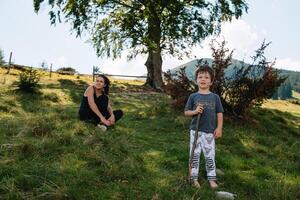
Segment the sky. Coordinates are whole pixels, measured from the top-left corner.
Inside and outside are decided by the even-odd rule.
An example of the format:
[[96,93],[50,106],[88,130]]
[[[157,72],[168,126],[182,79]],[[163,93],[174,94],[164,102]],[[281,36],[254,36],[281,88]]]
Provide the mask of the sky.
[[[107,58],[98,58],[91,44],[87,42],[88,37],[82,38],[77,38],[72,33],[70,24],[66,23],[58,24],[54,26],[50,24],[48,13],[50,7],[42,6],[38,14],[34,12],[32,0],[0,0],[0,48],[4,52],[5,61],[8,62],[10,52],[13,52],[12,61],[17,64],[38,67],[43,62],[53,65],[53,69],[55,70],[61,67],[71,67],[76,69],[80,73],[91,74],[93,66],[98,66],[102,72],[110,74],[135,75],[142,75],[146,73],[146,68],[144,65],[148,55],[140,55],[128,62],[125,50],[121,58],[114,60]],[[234,50],[233,58],[248,61],[254,53],[254,50],[258,48],[264,39],[268,42],[272,42],[266,51],[266,57],[270,60],[276,59],[276,68],[300,71],[300,28],[299,24],[300,14],[298,10],[300,6],[300,1],[296,0],[249,0],[248,3],[249,8],[248,13],[244,14],[240,19],[230,22],[222,24],[222,30],[219,38],[224,38],[227,42],[227,47]],[[193,58],[211,58],[211,52],[208,44],[213,37],[209,37],[200,44],[192,49],[193,54]],[[173,68],[191,61],[191,58],[183,58],[182,60],[166,55],[163,58],[163,71]]]

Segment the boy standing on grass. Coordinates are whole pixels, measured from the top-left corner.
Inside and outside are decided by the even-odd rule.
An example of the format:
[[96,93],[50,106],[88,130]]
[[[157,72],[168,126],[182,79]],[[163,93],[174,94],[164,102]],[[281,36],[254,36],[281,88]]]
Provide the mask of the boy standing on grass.
[[[190,159],[191,163],[190,170],[190,177],[191,184],[199,189],[200,185],[198,181],[199,166],[201,151],[203,151],[205,159],[205,163],[208,181],[211,188],[217,188],[216,177],[215,152],[215,138],[222,137],[223,115],[224,110],[221,103],[220,98],[217,94],[210,92],[210,86],[212,85],[214,78],[214,72],[212,68],[207,65],[198,68],[195,73],[195,76],[199,91],[190,95],[187,102],[185,106],[184,112],[185,116],[193,117],[190,124]],[[197,117],[198,114],[202,115],[199,121],[199,127],[198,136],[195,148],[193,153],[192,151],[196,129]]]

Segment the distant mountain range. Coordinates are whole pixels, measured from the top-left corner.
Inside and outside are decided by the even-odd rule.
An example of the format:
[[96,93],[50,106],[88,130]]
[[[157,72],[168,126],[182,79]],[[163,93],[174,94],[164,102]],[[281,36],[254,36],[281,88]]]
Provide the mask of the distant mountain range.
[[[286,79],[285,84],[287,83],[291,85],[292,89],[298,92],[300,92],[300,72],[288,70],[285,70],[279,69],[280,75],[289,77]],[[200,59],[196,59],[187,63],[174,68],[170,70],[172,74],[176,73],[179,69],[185,66],[186,67],[185,70],[186,74],[189,79],[194,80],[194,73],[196,69],[196,66],[198,62]],[[225,71],[225,75],[229,76],[233,71],[234,66],[240,67],[244,65],[244,64],[248,65],[247,63],[243,63],[245,62],[238,60],[234,59],[233,58],[232,63]],[[201,60],[206,61],[207,61],[209,65],[212,65],[213,60],[209,58],[204,58]]]

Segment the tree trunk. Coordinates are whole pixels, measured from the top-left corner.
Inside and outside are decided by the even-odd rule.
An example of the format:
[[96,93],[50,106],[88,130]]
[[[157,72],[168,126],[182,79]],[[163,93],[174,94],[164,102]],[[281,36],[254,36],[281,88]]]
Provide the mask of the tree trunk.
[[147,77],[146,84],[150,85],[152,88],[157,89],[161,91],[163,90],[162,70],[162,57],[160,52],[149,51],[148,57],[147,60],[145,64],[147,68]]
[[147,60],[145,64],[147,68],[147,77],[146,84],[151,86],[152,88],[157,89],[161,91],[163,90],[162,69],[162,63],[161,48],[160,44],[161,40],[161,21],[158,14],[156,13],[161,12],[157,9],[159,8],[154,1],[154,2],[150,3],[149,5],[149,9],[151,12],[151,14],[148,19],[148,36],[149,40],[147,44],[148,52],[148,56]]

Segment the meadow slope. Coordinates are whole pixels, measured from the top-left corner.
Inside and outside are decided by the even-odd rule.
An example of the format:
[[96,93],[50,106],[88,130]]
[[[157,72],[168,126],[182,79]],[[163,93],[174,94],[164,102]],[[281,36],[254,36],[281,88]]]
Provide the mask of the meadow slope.
[[[54,74],[51,79],[44,74],[38,93],[28,94],[15,90],[19,72],[14,70],[8,76],[0,67],[0,199],[101,199],[215,199],[214,191],[209,188],[205,178],[205,172],[202,159],[200,176],[201,189],[191,188],[186,180],[188,169],[188,120],[182,114],[171,110],[169,106],[170,100],[165,94],[146,91],[139,81],[131,81],[113,80],[111,95],[113,108],[125,110],[124,118],[113,128],[104,133],[78,120],[78,109],[85,87],[92,81],[90,77],[84,76],[76,77]],[[291,200],[300,199],[300,106],[286,101],[269,101],[261,108],[254,108],[251,113],[252,120],[245,122],[239,122],[226,118],[222,138],[217,141],[216,157],[217,167],[225,173],[219,176],[220,190],[237,193],[239,199],[251,200],[256,199]]]

